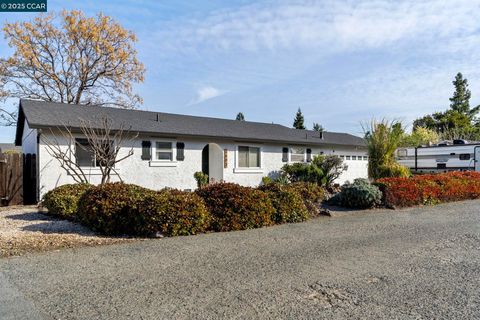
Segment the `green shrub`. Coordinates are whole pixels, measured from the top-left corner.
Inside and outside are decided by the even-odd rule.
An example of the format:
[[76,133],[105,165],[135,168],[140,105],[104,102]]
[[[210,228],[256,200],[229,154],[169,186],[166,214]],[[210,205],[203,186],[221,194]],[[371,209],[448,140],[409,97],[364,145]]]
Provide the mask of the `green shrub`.
[[405,166],[399,164],[399,163],[394,162],[389,164],[380,166],[378,169],[378,175],[383,178],[406,178],[411,176],[411,173],[409,168]]
[[311,215],[315,215],[319,213],[319,205],[325,198],[325,190],[321,187],[316,184],[312,183],[304,182],[295,182],[297,183],[292,183],[287,186],[300,194],[303,199],[304,203]]
[[158,214],[159,206],[166,198],[165,194],[163,197],[156,192],[136,185],[120,183],[108,183],[93,187],[86,191],[79,201],[78,212],[78,217],[80,221],[92,229],[110,235],[119,235],[126,234],[133,235],[146,234],[152,232],[158,231],[158,227],[159,219]]
[[164,190],[157,192],[134,185],[121,183],[109,183],[94,187],[85,193],[80,202],[78,212],[81,221],[92,229],[106,234],[117,235],[123,234],[148,236],[159,232],[166,236],[189,235],[204,232],[208,227],[210,218],[202,199],[195,194],[174,190]]
[[272,219],[277,223],[288,223],[306,221],[309,217],[309,213],[304,203],[301,195],[295,190],[287,185],[283,185],[278,183],[269,183],[258,188],[265,192],[269,197],[275,210],[275,213]]
[[209,213],[206,208],[203,199],[196,194],[191,192],[186,192],[173,189],[171,190],[165,190],[158,192],[162,195],[166,195],[166,200],[160,206],[160,213],[161,231],[164,235],[171,236],[191,235],[205,232],[209,226],[211,218]]
[[197,182],[197,187],[200,188],[208,184],[209,182],[209,176],[206,174],[200,171],[194,173],[194,177]]
[[315,165],[312,165],[308,163],[294,163],[292,164],[286,164],[281,168],[281,173],[287,177],[290,182],[308,182],[315,183],[323,186],[326,182],[326,177],[324,173],[320,168]]
[[78,202],[82,195],[92,186],[88,184],[66,184],[58,187],[46,193],[43,197],[42,202],[43,206],[47,208],[50,214],[57,216],[61,218],[70,219],[74,219],[77,211]]
[[267,176],[263,176],[265,177],[262,177],[262,185],[266,185],[269,184],[274,183],[274,181],[271,177]]
[[196,191],[197,194],[204,199],[207,208],[212,216],[211,228],[216,231],[225,231],[255,228],[272,225],[272,217],[275,211],[269,198],[264,192],[253,188],[240,186],[241,185],[230,183],[215,183],[207,186]]
[[285,164],[281,170],[282,176],[286,177],[291,182],[308,182],[313,183],[330,188],[332,187],[334,182],[348,167],[341,158],[335,155],[316,155],[310,163],[301,163]]
[[382,199],[382,194],[378,187],[372,184],[366,179],[355,179],[353,184],[347,183],[342,186],[341,191],[331,198],[330,202],[333,204],[349,208],[363,209],[367,208],[371,208],[380,204]]
[[343,163],[343,159],[336,155],[316,155],[312,160],[311,165],[317,167],[321,169],[324,175],[321,181],[326,187],[330,189],[333,185],[335,180],[340,177],[341,174],[348,169],[347,165]]

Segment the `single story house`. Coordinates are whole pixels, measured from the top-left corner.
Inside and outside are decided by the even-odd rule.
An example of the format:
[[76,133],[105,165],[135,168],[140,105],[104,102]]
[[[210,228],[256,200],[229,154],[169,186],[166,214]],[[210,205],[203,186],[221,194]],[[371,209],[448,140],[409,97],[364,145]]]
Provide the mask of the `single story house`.
[[[123,126],[139,136],[126,147],[121,146],[119,157],[126,154],[133,148],[133,155],[116,165],[116,170],[123,181],[136,184],[153,189],[168,187],[182,189],[196,189],[194,173],[200,171],[207,173],[211,180],[233,182],[248,186],[258,186],[264,176],[276,176],[283,165],[289,163],[310,161],[313,156],[319,154],[335,154],[343,158],[349,169],[337,180],[338,184],[359,177],[367,177],[367,153],[365,142],[362,138],[347,133],[325,132],[292,129],[279,124],[232,120],[165,113],[94,106],[70,105],[66,104],[22,99],[19,104],[19,112],[15,143],[22,148],[24,154],[36,154],[38,199],[48,191],[60,185],[74,182],[70,173],[61,168],[59,161],[50,154],[47,144],[55,141],[66,148],[69,141],[60,132],[66,125],[82,144],[81,123],[86,121],[93,127],[101,128],[101,119],[108,117],[112,122],[113,129]],[[76,147],[75,158],[92,183],[98,183],[100,179],[100,172],[95,160],[95,155]]]

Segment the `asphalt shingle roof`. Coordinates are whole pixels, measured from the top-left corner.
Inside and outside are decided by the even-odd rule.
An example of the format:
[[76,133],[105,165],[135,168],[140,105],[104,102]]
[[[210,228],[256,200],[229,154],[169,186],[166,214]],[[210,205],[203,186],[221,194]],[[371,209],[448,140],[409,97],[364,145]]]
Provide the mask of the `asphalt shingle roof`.
[[143,134],[178,136],[191,136],[215,138],[300,144],[309,145],[332,145],[365,146],[364,139],[347,133],[324,132],[322,140],[319,133],[311,130],[296,130],[282,125],[276,124],[232,120],[157,112],[133,110],[94,106],[70,105],[66,104],[22,99],[20,103],[19,118],[16,141],[17,145],[21,144],[21,136],[23,129],[23,119],[26,119],[31,128],[43,128],[68,126],[72,128],[80,128],[82,120],[87,121],[94,127],[101,128],[101,120],[106,116],[111,120],[113,129],[123,126],[133,132],[139,132]]

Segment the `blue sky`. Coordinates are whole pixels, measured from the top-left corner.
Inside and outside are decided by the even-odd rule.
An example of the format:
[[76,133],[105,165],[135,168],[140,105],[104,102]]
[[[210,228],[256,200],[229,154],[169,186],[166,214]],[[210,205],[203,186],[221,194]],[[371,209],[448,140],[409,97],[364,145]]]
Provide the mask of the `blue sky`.
[[[473,104],[480,103],[480,1],[389,1],[383,0],[361,1],[182,1],[58,1],[48,0],[49,12],[64,9],[81,9],[91,16],[100,11],[111,16],[137,34],[139,58],[143,61],[147,69],[145,82],[136,88],[144,100],[143,109],[186,114],[232,118],[241,110],[247,120],[278,123],[290,126],[297,108],[301,108],[305,116],[307,126],[311,128],[313,122],[320,122],[328,131],[342,131],[358,134],[362,133],[360,122],[382,117],[401,119],[408,125],[418,116],[447,108],[453,89],[451,82],[458,71],[462,72],[469,80]],[[0,13],[0,22],[31,19],[35,14]],[[13,140],[13,129],[0,128],[0,141]],[[0,55],[5,56],[10,52],[4,39],[0,39]]]

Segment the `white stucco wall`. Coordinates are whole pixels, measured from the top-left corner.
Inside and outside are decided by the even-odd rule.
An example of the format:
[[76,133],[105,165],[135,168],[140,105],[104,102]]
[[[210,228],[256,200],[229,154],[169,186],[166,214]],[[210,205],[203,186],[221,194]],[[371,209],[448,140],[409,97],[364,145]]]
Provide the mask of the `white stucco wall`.
[[[141,144],[142,140],[152,140],[152,147],[156,141],[171,141],[174,146],[177,140],[151,137],[140,137],[133,142],[134,154],[117,165],[117,169],[124,182],[137,184],[152,189],[160,189],[166,187],[182,189],[196,189],[196,182],[193,176],[194,172],[202,170],[202,149],[209,143],[217,143],[222,153],[216,156],[221,158],[220,169],[223,169],[223,177],[224,181],[237,183],[248,186],[256,186],[260,184],[263,176],[276,174],[285,163],[282,159],[282,148],[291,146],[283,145],[261,144],[215,140],[209,141],[194,139],[178,139],[178,142],[185,142],[184,161],[161,162],[155,161],[141,160],[142,150]],[[40,196],[59,185],[75,182],[71,177],[49,153],[46,145],[47,141],[52,141],[51,133],[42,133],[39,146],[39,182]],[[238,168],[237,148],[239,145],[248,146],[257,146],[261,148],[261,168],[251,169]],[[367,177],[367,160],[346,160],[349,168],[339,179],[338,184],[359,177]],[[341,148],[326,147],[324,148],[312,148],[312,156],[320,153],[344,155],[366,155],[365,151],[345,147]],[[99,183],[100,177],[98,169],[92,168],[85,170],[91,183]],[[119,158],[126,154],[132,146],[126,146],[120,150]],[[227,167],[224,168],[223,150],[227,149]],[[66,141],[57,138],[66,150]],[[176,159],[176,149],[174,149],[173,159]],[[113,181],[119,181],[114,176]]]

